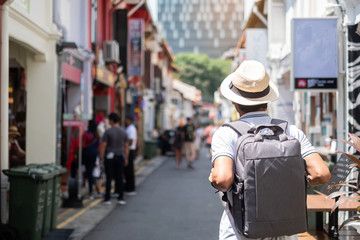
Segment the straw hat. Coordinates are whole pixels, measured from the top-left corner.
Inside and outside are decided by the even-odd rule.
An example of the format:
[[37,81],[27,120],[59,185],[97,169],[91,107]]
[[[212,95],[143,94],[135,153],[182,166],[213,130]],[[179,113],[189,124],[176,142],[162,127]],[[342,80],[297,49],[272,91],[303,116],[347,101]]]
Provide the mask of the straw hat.
[[9,129],[9,135],[16,135],[20,136],[20,132],[19,134],[18,129],[16,126],[10,126]]
[[236,103],[243,105],[248,105],[248,106],[268,103],[277,100],[279,96],[279,92],[275,84],[271,81],[269,76],[263,64],[257,61],[251,60],[245,60],[235,71],[225,78],[221,84],[220,89],[222,95],[229,100]]

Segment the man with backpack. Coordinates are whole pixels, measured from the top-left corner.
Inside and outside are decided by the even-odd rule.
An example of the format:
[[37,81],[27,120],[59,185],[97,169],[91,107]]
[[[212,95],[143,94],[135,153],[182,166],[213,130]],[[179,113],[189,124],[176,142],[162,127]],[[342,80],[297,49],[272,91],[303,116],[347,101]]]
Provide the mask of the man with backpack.
[[312,185],[326,184],[330,179],[330,173],[328,168],[302,131],[293,125],[288,125],[286,121],[271,118],[266,112],[267,104],[278,99],[279,93],[277,88],[271,81],[263,65],[259,62],[250,60],[242,63],[237,70],[229,75],[222,83],[220,89],[222,95],[233,103],[240,116],[238,121],[223,125],[214,134],[211,147],[212,153],[212,167],[209,179],[213,187],[224,193],[223,199],[226,203],[226,207],[220,222],[219,239],[267,239],[296,239],[296,233],[305,232],[307,227],[306,210],[306,182]]

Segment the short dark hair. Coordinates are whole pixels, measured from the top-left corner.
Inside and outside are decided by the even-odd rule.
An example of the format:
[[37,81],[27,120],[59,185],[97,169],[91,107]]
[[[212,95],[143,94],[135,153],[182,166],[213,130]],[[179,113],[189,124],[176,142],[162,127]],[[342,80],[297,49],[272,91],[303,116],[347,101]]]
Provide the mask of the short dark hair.
[[131,121],[132,123],[133,121],[133,117],[130,115],[126,115],[125,119],[127,119]]
[[89,131],[95,134],[97,129],[97,125],[95,119],[94,121],[93,119],[89,121],[88,124],[88,131]]
[[265,109],[266,111],[267,107],[267,103],[263,104],[255,105],[245,105],[237,104],[238,108],[242,111],[246,113],[251,112],[260,111],[258,110]]
[[118,114],[114,113],[110,113],[108,116],[109,120],[115,123],[118,123],[120,119],[119,118]]

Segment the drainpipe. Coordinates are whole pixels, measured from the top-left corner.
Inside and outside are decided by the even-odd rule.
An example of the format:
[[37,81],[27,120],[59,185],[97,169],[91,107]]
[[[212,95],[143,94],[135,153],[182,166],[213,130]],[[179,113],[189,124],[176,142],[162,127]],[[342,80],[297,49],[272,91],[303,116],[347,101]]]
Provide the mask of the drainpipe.
[[[57,77],[58,75],[57,84],[57,105],[56,128],[56,145],[57,143],[56,150],[56,161],[55,159],[56,164],[61,165],[61,154],[62,124],[62,95],[63,81],[61,75],[62,52],[63,51],[59,49],[57,53],[58,57],[57,62],[57,73],[58,71]],[[53,6],[53,21],[59,30],[60,29],[62,32],[62,37],[59,43],[58,44],[60,47],[62,41],[66,41],[67,37],[67,30],[64,25],[62,25],[60,17],[60,11],[61,7],[60,4],[60,0],[55,0]]]
[[[1,6],[1,56],[1,85],[0,92],[1,96],[0,103],[0,120],[0,135],[1,133],[0,139],[1,169],[8,169],[9,165],[8,164],[9,159],[8,154],[8,92],[9,78],[8,80],[9,70],[9,38],[8,27],[9,9],[9,5],[13,0],[8,1]],[[8,178],[1,171],[1,223],[6,223],[7,219],[7,206],[6,208],[7,198]]]

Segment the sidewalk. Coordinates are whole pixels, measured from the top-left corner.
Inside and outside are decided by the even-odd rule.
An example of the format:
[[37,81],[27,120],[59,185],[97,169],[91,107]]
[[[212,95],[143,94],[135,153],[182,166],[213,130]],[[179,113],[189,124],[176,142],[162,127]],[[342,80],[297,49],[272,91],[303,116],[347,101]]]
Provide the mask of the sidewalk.
[[[58,216],[58,220],[56,230],[53,232],[59,232],[60,235],[63,232],[68,232],[68,234],[73,230],[71,234],[69,239],[76,240],[80,240],[92,229],[112,211],[117,205],[116,198],[111,199],[112,203],[111,205],[106,205],[102,204],[103,198],[96,198],[92,200],[86,197],[83,201],[84,207],[79,209],[71,208],[60,208]],[[158,156],[153,159],[149,160],[145,160],[141,157],[138,157],[135,161],[135,165],[136,185],[137,187],[154,171],[167,159],[167,156]],[[50,237],[44,238],[47,240],[55,239]],[[84,197],[88,194],[83,194]]]

